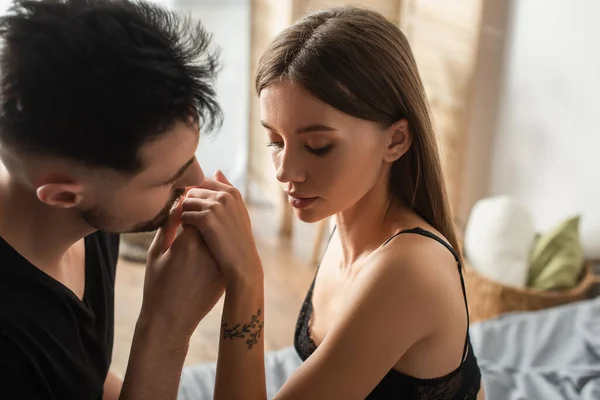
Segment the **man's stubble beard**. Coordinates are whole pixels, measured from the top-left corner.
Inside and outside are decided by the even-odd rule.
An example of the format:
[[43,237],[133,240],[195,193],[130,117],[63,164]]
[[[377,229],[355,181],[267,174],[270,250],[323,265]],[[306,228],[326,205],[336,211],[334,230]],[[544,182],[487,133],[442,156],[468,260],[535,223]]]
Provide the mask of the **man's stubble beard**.
[[118,231],[112,231],[109,227],[118,226],[114,223],[118,220],[105,209],[99,206],[93,208],[82,212],[81,215],[83,220],[95,229],[111,233],[136,233],[153,232],[165,224],[173,207],[185,192],[184,188],[175,190],[172,198],[155,217],[148,221],[137,224],[130,228],[124,229],[118,229]]

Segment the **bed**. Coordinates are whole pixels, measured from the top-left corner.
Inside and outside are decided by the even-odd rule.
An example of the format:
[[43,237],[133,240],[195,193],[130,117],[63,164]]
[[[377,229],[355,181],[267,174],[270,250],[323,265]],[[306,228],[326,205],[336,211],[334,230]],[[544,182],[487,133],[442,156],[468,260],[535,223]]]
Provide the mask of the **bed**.
[[571,399],[595,400],[600,399],[600,296],[596,298],[540,311],[508,314],[472,325],[471,330],[472,345],[480,363],[486,394],[486,400],[538,400]]

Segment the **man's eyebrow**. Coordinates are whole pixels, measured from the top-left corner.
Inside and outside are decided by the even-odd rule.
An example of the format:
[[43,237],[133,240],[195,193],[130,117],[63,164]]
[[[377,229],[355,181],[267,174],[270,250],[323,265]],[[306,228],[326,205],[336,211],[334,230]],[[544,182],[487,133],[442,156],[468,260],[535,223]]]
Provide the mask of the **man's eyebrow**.
[[195,156],[194,156],[183,165],[170,179],[164,181],[162,184],[165,185],[173,182],[180,178],[186,171],[194,162],[196,158]]
[[[334,131],[338,130],[336,129],[325,125],[319,124],[313,124],[303,127],[299,128],[294,131],[294,133],[298,134],[314,132]],[[276,129],[275,129],[269,125],[264,121],[261,120],[261,124],[266,128],[276,133]]]

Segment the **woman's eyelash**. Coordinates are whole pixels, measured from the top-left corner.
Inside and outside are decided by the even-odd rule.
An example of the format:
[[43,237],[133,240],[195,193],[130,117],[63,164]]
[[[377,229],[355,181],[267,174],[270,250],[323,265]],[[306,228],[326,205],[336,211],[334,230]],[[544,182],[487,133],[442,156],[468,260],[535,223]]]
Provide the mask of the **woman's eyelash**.
[[283,143],[281,142],[269,142],[267,145],[267,147],[279,148],[283,148]]
[[308,146],[306,146],[307,150],[311,153],[320,156],[327,154],[331,149],[332,147],[332,145],[328,145],[320,148],[312,148]]
[[[308,151],[313,154],[319,156],[325,155],[326,154],[330,151],[333,146],[332,145],[328,145],[320,148],[313,148],[309,146],[305,146],[307,150]],[[281,150],[284,146],[283,142],[270,142],[266,146],[276,148]]]

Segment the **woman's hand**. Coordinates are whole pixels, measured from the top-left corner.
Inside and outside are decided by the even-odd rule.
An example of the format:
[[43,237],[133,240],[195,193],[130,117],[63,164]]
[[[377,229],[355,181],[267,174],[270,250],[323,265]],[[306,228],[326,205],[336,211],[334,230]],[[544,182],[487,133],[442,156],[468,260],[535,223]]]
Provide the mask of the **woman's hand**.
[[258,281],[262,282],[263,274],[262,266],[255,243],[252,231],[250,218],[240,192],[228,181],[221,171],[216,171],[214,180],[208,179],[199,187],[191,188],[183,201],[181,218],[183,226],[191,225],[197,228],[201,233],[224,275],[228,286],[242,282],[246,284]]

